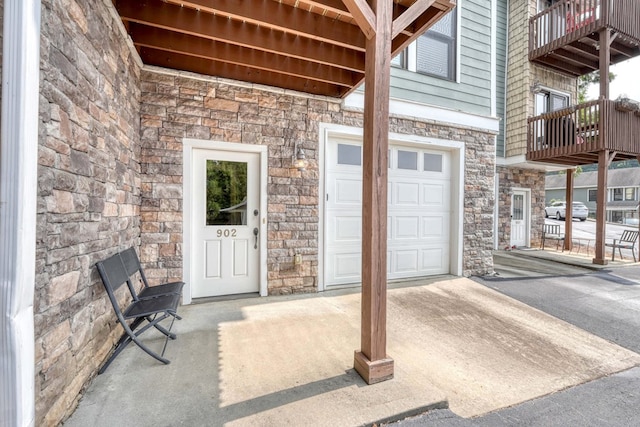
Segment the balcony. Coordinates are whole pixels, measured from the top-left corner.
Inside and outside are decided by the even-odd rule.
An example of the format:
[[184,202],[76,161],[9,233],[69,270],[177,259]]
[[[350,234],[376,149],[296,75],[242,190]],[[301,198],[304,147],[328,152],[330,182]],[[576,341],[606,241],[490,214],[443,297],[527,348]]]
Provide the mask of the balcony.
[[526,160],[560,165],[575,166],[597,163],[599,151],[608,150],[615,154],[612,161],[637,159],[640,152],[640,109],[637,103],[626,101],[614,101],[601,99],[534,117],[528,119],[527,150]]
[[563,0],[532,17],[529,23],[529,60],[565,74],[577,77],[599,69],[600,60],[599,53],[599,31],[606,28],[612,30],[613,34],[612,38],[610,64],[615,64],[636,56],[640,55],[640,0]]

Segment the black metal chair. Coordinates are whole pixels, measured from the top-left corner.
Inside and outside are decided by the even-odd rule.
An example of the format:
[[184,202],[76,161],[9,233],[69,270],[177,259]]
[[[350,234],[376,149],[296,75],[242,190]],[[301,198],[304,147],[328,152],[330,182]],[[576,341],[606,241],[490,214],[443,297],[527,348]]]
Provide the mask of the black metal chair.
[[546,240],[556,240],[556,251],[562,241],[562,251],[564,251],[564,242],[565,236],[561,232],[560,225],[554,224],[544,224],[543,228],[542,237],[541,248],[544,249]]
[[[103,373],[117,356],[131,342],[135,342],[142,350],[162,363],[169,364],[169,360],[163,357],[169,339],[175,339],[176,335],[170,331],[177,315],[177,309],[180,298],[179,294],[162,295],[146,299],[135,299],[135,293],[130,294],[133,300],[123,311],[121,308],[115,293],[121,286],[129,281],[129,276],[119,253],[96,264],[99,273],[110,301],[116,314],[118,321],[124,329],[124,333],[119,340],[114,351],[101,368],[99,374]],[[139,335],[153,327],[165,335],[165,342],[161,354],[157,354],[149,348],[139,339]],[[173,317],[168,330],[158,323],[169,317]],[[139,327],[146,321],[146,325]]]
[[637,262],[635,252],[635,245],[639,235],[639,231],[625,230],[622,235],[620,239],[614,239],[612,243],[605,243],[605,246],[613,248],[612,253],[612,261],[615,261],[615,252],[617,247],[621,259],[624,259],[622,255],[621,249],[627,249],[631,250],[635,262]]
[[[158,296],[171,295],[181,295],[184,284],[184,282],[174,282],[166,283],[154,286],[150,286],[143,270],[135,249],[132,247],[121,252],[120,254],[127,273],[130,279],[128,283],[131,292],[134,296],[134,299],[143,299],[154,298]],[[139,272],[144,287],[137,293],[130,278]]]

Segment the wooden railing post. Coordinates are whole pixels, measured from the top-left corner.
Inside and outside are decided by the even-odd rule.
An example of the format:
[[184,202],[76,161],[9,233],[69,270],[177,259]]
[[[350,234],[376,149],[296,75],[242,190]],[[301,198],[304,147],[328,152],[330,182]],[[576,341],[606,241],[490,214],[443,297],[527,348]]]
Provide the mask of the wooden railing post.
[[574,175],[575,169],[566,169],[566,195],[565,200],[566,200],[565,223],[565,235],[564,244],[565,250],[572,250],[572,233],[573,211],[573,189]]

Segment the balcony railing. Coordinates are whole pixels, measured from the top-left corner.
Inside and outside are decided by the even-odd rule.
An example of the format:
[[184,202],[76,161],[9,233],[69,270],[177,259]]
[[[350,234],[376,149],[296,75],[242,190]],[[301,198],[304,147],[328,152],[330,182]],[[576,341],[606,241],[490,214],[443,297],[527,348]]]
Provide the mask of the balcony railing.
[[527,160],[554,164],[574,166],[598,163],[598,153],[604,150],[615,152],[614,160],[636,159],[640,154],[640,109],[637,103],[600,99],[528,119]]
[[611,46],[611,63],[614,64],[635,56],[640,55],[640,0],[563,0],[530,18],[529,47],[529,59],[553,69],[575,76],[586,74],[599,68],[599,30],[606,28],[612,29],[616,35]]

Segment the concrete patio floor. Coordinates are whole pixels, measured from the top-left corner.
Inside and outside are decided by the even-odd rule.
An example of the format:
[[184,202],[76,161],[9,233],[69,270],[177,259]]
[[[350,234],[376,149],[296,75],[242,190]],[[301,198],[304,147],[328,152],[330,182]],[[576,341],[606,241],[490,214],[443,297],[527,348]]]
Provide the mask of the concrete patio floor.
[[[395,379],[368,387],[353,370],[353,351],[359,348],[360,294],[352,289],[319,294],[230,300],[181,307],[179,312],[184,318],[173,326],[179,338],[169,342],[166,355],[173,363],[164,366],[131,344],[104,373],[94,380],[65,426],[97,427],[119,425],[152,426],[356,426],[400,419],[429,409],[447,407],[462,417],[473,417],[639,365],[640,356],[469,280],[447,277],[405,284],[388,291],[388,353],[395,361]],[[153,331],[146,339],[159,350],[163,342]]]

